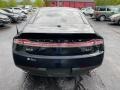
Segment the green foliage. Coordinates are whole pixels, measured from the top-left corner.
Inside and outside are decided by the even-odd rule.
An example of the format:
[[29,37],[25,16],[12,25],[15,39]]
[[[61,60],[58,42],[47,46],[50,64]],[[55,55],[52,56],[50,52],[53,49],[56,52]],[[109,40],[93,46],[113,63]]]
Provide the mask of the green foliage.
[[16,0],[9,0],[8,3],[9,3],[9,7],[13,7],[17,6],[17,4]]
[[46,0],[45,1],[45,6],[50,6],[50,2]]
[[8,5],[6,1],[2,0],[0,0],[0,7],[7,7]]
[[0,0],[0,8],[11,7],[13,7],[17,5],[16,0]]
[[119,5],[120,4],[120,0],[95,0],[97,6],[98,5]]
[[45,5],[43,4],[45,4],[43,0],[35,0],[34,5],[34,6],[41,7]]
[[20,3],[22,3],[22,5],[32,5],[32,1],[30,0],[24,0]]

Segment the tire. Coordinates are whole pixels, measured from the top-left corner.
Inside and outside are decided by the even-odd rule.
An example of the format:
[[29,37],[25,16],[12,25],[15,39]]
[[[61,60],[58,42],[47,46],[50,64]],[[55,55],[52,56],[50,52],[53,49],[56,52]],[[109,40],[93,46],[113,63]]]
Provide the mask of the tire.
[[89,14],[90,17],[93,17],[93,14]]
[[100,16],[99,19],[101,21],[105,21],[106,19],[106,17],[104,16]]
[[96,21],[100,21],[97,17],[96,20]]
[[11,18],[9,18],[11,23],[13,23],[15,21]]
[[2,26],[4,24],[0,22],[0,26]]
[[118,25],[120,25],[120,20],[118,20]]
[[26,14],[23,10],[22,13]]

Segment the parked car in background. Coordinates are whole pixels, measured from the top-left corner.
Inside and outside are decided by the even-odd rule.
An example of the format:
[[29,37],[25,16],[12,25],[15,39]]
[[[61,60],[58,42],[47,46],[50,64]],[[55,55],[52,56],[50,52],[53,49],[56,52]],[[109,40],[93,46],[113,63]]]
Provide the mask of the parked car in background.
[[120,13],[120,8],[115,6],[98,6],[95,8],[94,17],[95,19],[100,21],[104,21],[109,19],[109,17],[115,14]]
[[32,5],[24,5],[26,6],[22,9],[28,10],[27,11],[31,12],[33,8],[32,9]]
[[92,7],[88,7],[86,8],[82,8],[81,11],[83,13],[86,15],[90,15],[92,17],[94,13],[94,9]]
[[0,14],[0,26],[4,26],[6,24],[10,23],[10,20],[6,15]]
[[9,13],[12,13],[14,16],[14,14],[18,14],[19,16],[19,18],[20,16],[22,20],[26,20],[27,19],[27,15],[21,12],[18,12],[12,11],[9,9],[2,9],[5,11]]
[[9,13],[3,10],[0,10],[0,14],[2,14],[8,16],[12,23],[13,22],[18,22],[22,19],[21,18],[18,14]]
[[33,9],[31,10],[35,11],[39,8],[37,7],[33,7]]
[[13,56],[15,64],[20,68],[33,75],[48,76],[56,77],[63,76],[65,77],[78,76],[82,74],[85,74],[101,65],[103,61],[104,53],[104,41],[102,37],[95,32],[82,13],[78,9],[63,7],[49,7],[45,8],[41,8],[39,12],[35,18],[34,16],[35,21],[31,24],[29,23],[24,29],[24,30],[16,35],[13,40]]
[[120,12],[119,14],[115,14],[111,16],[110,17],[110,21],[112,22],[120,25]]
[[28,14],[28,11],[22,8],[18,7],[12,7],[8,9],[12,11],[15,13],[21,13]]

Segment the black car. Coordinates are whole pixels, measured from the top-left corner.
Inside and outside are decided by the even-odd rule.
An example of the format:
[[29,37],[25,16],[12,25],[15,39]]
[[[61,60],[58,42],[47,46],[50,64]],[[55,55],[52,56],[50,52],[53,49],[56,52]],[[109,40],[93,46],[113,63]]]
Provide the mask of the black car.
[[10,23],[10,19],[6,16],[2,14],[0,14],[0,26],[3,26]]
[[0,14],[2,14],[8,16],[10,18],[11,22],[18,22],[22,19],[21,18],[18,14],[9,13],[3,10],[0,10]]
[[21,17],[21,20],[26,20],[27,19],[27,15],[23,13],[19,13],[17,12],[15,13],[15,11],[10,10],[12,9],[2,9],[5,11],[12,14],[16,14],[20,15],[18,16]]
[[104,42],[102,37],[96,33],[95,33],[93,29],[87,21],[83,14],[77,9],[61,7],[49,7],[45,8],[41,8],[39,12],[39,13],[36,14],[36,17],[31,18],[30,22],[24,29],[14,37],[13,42],[13,56],[15,64],[20,68],[33,75],[47,76],[51,77],[52,76],[56,77],[63,76],[68,77],[75,76],[88,73],[88,72],[101,65],[103,60],[104,54]]

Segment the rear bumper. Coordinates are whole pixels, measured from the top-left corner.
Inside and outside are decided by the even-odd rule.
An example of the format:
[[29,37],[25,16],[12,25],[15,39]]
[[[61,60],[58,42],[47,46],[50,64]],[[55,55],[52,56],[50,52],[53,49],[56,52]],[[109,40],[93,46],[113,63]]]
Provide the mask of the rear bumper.
[[[85,56],[86,55],[82,56],[55,56],[57,57],[53,56],[39,56],[23,54],[22,52],[22,54],[14,52],[13,55],[14,60],[16,65],[24,70],[33,74],[36,74],[45,76],[49,75],[47,76],[55,76],[56,75],[58,76],[58,71],[57,73],[57,75],[55,72],[55,75],[54,74],[54,68],[56,70],[57,68],[57,71],[64,70],[67,70],[64,72],[59,72],[59,75],[65,74],[62,76],[69,76],[78,75],[89,71],[90,70],[91,70],[101,65],[103,60],[104,52],[89,55]],[[49,69],[53,70],[53,71],[51,71],[53,74],[49,74],[48,69]]]
[[26,72],[32,75],[38,76],[51,77],[72,77],[86,74],[90,71],[96,68],[97,67],[99,66],[93,66],[85,68],[69,68],[65,69],[67,68],[62,69],[58,68],[55,69],[55,68],[50,69],[50,70],[46,68],[34,68],[22,66],[16,66],[22,69]]

